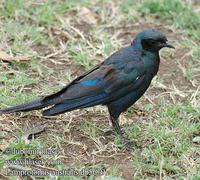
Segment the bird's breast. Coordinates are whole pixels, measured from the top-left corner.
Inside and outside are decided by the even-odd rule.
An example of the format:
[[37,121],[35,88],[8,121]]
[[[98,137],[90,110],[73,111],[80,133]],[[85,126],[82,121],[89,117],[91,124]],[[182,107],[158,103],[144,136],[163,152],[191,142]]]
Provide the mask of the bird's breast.
[[160,60],[159,56],[152,55],[154,56],[144,56],[143,60],[145,64],[146,70],[147,73],[152,76],[152,78],[156,75],[159,69]]

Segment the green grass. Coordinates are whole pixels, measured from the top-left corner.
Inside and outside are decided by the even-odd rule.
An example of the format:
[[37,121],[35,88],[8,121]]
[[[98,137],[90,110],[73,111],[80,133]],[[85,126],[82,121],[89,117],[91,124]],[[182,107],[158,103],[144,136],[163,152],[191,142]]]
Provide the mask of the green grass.
[[199,115],[200,117],[199,109],[183,103],[178,103],[177,105],[171,104],[163,104],[159,108],[158,118],[148,122],[143,128],[143,124],[135,124],[131,127],[141,127],[135,132],[132,128],[129,132],[135,140],[139,142],[142,147],[141,149],[138,148],[133,158],[133,164],[136,169],[141,175],[147,173],[154,175],[162,176],[166,172],[176,177],[178,175],[183,177],[188,173],[190,178],[193,178],[195,175],[200,173],[198,168],[200,159],[198,157],[196,161],[196,166],[192,166],[189,169],[188,166],[182,167],[181,168],[181,164],[187,163],[187,158],[188,154],[193,153],[197,153],[199,150],[199,146],[193,147],[192,138],[195,134],[198,134],[200,126],[200,122],[198,121]]
[[99,134],[99,130],[96,125],[95,127],[95,124],[92,124],[88,122],[86,122],[82,125],[84,126],[81,128],[84,134],[85,134],[91,138],[94,139],[98,137],[100,133]]
[[57,16],[63,15],[63,14],[71,9],[77,5],[77,4],[80,5],[84,3],[87,3],[87,0],[77,0],[73,1],[67,0],[58,1],[54,0],[50,0],[46,2],[38,2],[38,3],[33,1],[19,0],[14,1],[10,0],[3,0],[1,3],[1,15],[6,16],[4,17],[12,18],[17,19],[15,18],[20,18],[20,20],[30,21],[39,25],[49,25],[56,22],[57,20]]
[[197,47],[194,52],[193,55],[193,59],[198,62],[200,63],[200,48],[198,47]]
[[[4,105],[14,105],[18,104],[22,102],[25,102],[34,98],[34,94],[36,95],[37,92],[33,90],[31,94],[23,90],[27,87],[32,87],[30,86],[38,82],[37,78],[33,78],[29,77],[24,73],[16,70],[14,75],[9,72],[7,74],[6,72],[0,73],[1,75],[1,81],[4,82],[4,85],[0,87],[1,101]],[[9,91],[7,88],[8,86],[10,89]]]
[[92,60],[91,48],[89,48],[87,44],[83,42],[80,42],[77,48],[77,45],[71,45],[71,47],[67,50],[69,51],[71,56],[74,61],[76,61],[76,63],[81,65],[83,67],[88,70],[89,69],[95,65],[96,61],[94,60]]
[[200,38],[200,31],[198,27],[199,27],[200,23],[200,16],[195,12],[191,6],[185,5],[184,5],[183,1],[177,0],[145,0],[139,8],[140,11],[145,14],[156,14],[162,20],[169,21],[169,23],[175,26],[175,28],[181,29],[183,31],[192,36],[191,37],[191,38],[195,38],[199,40]]

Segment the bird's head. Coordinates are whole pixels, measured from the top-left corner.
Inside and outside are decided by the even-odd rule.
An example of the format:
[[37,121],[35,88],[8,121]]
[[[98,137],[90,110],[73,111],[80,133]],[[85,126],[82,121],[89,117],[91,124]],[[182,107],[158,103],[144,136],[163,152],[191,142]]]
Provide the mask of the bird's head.
[[141,45],[139,46],[143,48],[142,49],[153,52],[157,52],[164,47],[173,48],[174,48],[173,46],[167,43],[167,39],[165,35],[160,32],[153,29],[148,29],[139,33],[133,41],[132,45],[134,46],[135,43]]

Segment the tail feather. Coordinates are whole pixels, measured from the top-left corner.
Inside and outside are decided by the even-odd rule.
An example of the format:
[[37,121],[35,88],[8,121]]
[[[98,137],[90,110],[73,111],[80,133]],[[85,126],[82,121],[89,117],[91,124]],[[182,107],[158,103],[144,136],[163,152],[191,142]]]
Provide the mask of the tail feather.
[[44,103],[43,103],[42,99],[38,99],[38,100],[31,101],[31,102],[15,106],[7,108],[0,110],[0,114],[4,114],[16,112],[25,111],[34,110],[39,109],[44,107]]
[[3,109],[0,110],[0,115],[2,114],[6,114],[16,112],[23,112],[28,111],[41,109],[45,107],[50,106],[54,104],[59,102],[59,99],[57,98],[45,100],[45,98],[40,98],[42,99],[38,99],[30,102],[15,106]]
[[57,104],[52,107],[51,108],[44,111],[43,110],[43,115],[46,116],[51,116],[60,114],[65,112],[72,111],[72,110],[84,108],[89,107],[100,104],[104,103],[108,98],[107,94],[105,93],[103,93],[95,96],[82,99],[78,99]]
[[23,104],[7,108],[3,109],[0,110],[0,115],[2,114],[6,114],[16,112],[22,112],[34,110],[42,109],[42,108],[54,105],[54,106],[44,111],[43,110],[43,115],[46,116],[51,116],[59,114],[77,109],[89,107],[96,105],[105,103],[109,98],[107,94],[105,93],[101,93],[103,94],[95,95],[97,96],[84,97],[76,99],[67,100],[63,102],[62,101],[61,97],[47,98],[46,97],[36,100]]

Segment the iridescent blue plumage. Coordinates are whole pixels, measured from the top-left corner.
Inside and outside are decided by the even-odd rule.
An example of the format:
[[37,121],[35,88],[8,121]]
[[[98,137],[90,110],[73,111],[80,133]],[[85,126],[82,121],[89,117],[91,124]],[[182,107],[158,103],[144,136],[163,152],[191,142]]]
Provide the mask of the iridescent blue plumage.
[[92,79],[90,80],[86,80],[82,82],[80,82],[80,85],[83,86],[94,86],[98,83],[98,79]]

